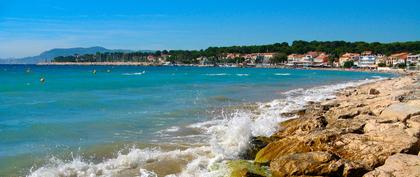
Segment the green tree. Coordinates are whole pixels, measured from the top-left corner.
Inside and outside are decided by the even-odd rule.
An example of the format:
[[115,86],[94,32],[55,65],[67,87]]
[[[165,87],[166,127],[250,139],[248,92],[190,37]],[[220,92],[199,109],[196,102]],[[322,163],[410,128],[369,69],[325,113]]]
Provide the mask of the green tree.
[[350,68],[354,66],[354,62],[352,61],[346,61],[345,63],[344,61],[343,67],[346,68]]
[[270,62],[273,64],[276,64],[283,63],[287,61],[287,54],[285,53],[277,53],[271,58]]
[[386,67],[386,63],[378,63],[378,67]]

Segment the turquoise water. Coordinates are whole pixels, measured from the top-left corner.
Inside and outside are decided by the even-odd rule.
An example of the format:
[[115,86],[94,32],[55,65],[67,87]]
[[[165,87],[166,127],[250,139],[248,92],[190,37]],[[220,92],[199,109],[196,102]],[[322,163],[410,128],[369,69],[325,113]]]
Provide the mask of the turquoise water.
[[[330,71],[277,69],[241,68],[208,68],[186,67],[82,66],[66,66],[0,65],[0,173],[9,175],[27,173],[23,168],[28,168],[41,158],[67,152],[77,152],[94,146],[110,144],[127,144],[136,143],[153,144],[173,141],[174,137],[185,136],[198,133],[191,131],[179,131],[184,127],[199,122],[203,122],[211,119],[219,113],[222,108],[238,106],[246,103],[265,102],[283,97],[283,93],[290,90],[301,88],[306,88],[374,78],[392,76],[388,74]],[[40,82],[41,77],[45,78],[45,83]],[[95,75],[92,70],[97,70]]]

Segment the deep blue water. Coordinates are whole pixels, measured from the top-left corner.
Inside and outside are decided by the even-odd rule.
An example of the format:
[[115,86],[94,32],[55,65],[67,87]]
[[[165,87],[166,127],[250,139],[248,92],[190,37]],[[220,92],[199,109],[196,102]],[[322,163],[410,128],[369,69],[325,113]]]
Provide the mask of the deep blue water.
[[[259,101],[269,101],[279,97],[279,93],[296,88],[308,88],[316,86],[366,79],[378,76],[392,76],[386,74],[334,71],[275,69],[243,68],[219,68],[173,67],[98,66],[64,66],[0,65],[0,170],[8,165],[5,159],[10,160],[16,157],[50,154],[59,151],[69,151],[79,148],[84,148],[100,144],[120,142],[132,142],[151,143],[165,141],[158,132],[175,126],[179,127],[207,120],[211,118],[210,110],[216,110],[221,107],[232,106]],[[45,78],[45,82],[41,83],[39,78]],[[92,74],[95,69],[97,74]]]

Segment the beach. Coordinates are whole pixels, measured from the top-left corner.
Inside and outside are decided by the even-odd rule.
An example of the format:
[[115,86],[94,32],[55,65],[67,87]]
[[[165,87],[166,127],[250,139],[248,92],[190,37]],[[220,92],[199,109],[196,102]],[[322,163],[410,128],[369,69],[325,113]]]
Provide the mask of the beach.
[[[240,165],[233,171],[234,177],[255,172],[260,173],[264,170],[257,170],[260,164],[267,165],[271,171],[272,176],[364,176],[368,177],[381,176],[420,176],[420,160],[419,156],[420,144],[419,138],[420,130],[420,85],[418,72],[412,74],[392,79],[388,79],[362,85],[358,87],[350,87],[338,92],[336,98],[320,102],[313,102],[292,114],[298,117],[280,123],[280,131],[269,137],[258,137],[259,141],[252,147],[264,147],[260,149],[254,149],[250,155],[255,155],[254,164],[250,165]],[[245,170],[252,166],[251,170]]]
[[[335,115],[347,105],[346,109],[353,107],[366,109],[375,104],[374,100],[384,100],[410,92],[411,85],[418,81],[413,80],[414,76],[400,76],[384,73],[254,68],[207,68],[185,67],[71,66],[31,66],[31,73],[25,73],[25,66],[7,66],[1,71],[16,75],[20,79],[10,80],[1,77],[3,83],[7,83],[2,91],[6,97],[3,101],[2,114],[13,119],[3,119],[3,124],[11,127],[2,134],[4,143],[8,148],[2,149],[1,154],[5,160],[0,166],[6,176],[189,176],[236,176],[255,174],[263,176],[282,175],[276,171],[274,163],[278,158],[297,153],[309,153],[309,156],[330,158],[329,162],[337,161],[338,170],[329,170],[325,175],[344,173],[341,169],[360,163],[350,163],[333,151],[312,147],[313,142],[304,142],[310,147],[294,148],[293,142],[305,141],[316,131],[330,131],[329,126],[336,124],[344,127],[333,128],[354,130],[353,124],[366,124],[358,122],[346,124],[327,118],[330,114]],[[344,120],[354,120],[359,116],[366,115],[365,110],[354,114],[346,115]],[[369,168],[364,166],[359,168],[372,170],[384,163],[385,155]],[[14,144],[13,137],[24,137],[28,145]],[[280,156],[275,149],[279,147],[290,150]],[[33,114],[29,117],[17,111],[23,109]],[[278,143],[287,139],[293,140],[283,147]],[[41,85],[37,79],[42,75],[47,81]],[[375,108],[368,115],[372,116],[379,114]],[[369,95],[371,86],[378,90]],[[353,105],[355,101],[367,102],[362,104]],[[311,166],[327,166],[324,164],[311,164]],[[19,89],[10,86],[23,84]],[[393,84],[405,87],[388,87]],[[13,103],[6,100],[20,100]],[[398,103],[393,99],[389,104]],[[383,109],[389,105],[380,105]],[[400,102],[407,102],[408,97]],[[91,70],[97,71],[94,75]]]

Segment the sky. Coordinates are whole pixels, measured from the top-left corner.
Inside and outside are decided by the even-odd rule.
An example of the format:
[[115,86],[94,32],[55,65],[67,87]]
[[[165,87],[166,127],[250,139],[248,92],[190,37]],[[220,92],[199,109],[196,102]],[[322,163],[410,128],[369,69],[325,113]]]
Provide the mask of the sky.
[[152,50],[165,49],[204,49],[210,46],[250,45],[267,44],[282,42],[291,42],[295,40],[318,40],[323,41],[334,40],[378,42],[413,41],[420,40],[420,14],[418,10],[420,4],[420,0],[283,0],[130,0],[0,0],[0,58],[32,56],[53,48],[85,47],[100,46],[112,49]]

